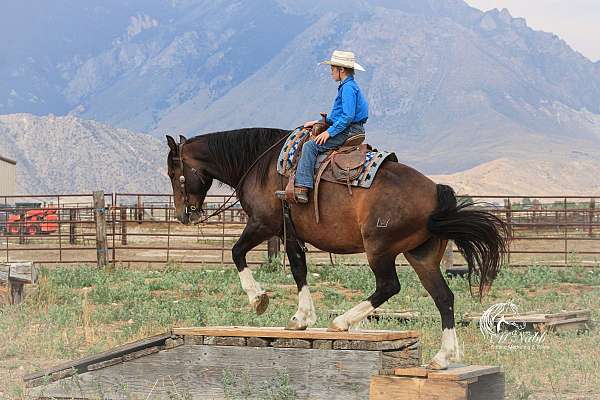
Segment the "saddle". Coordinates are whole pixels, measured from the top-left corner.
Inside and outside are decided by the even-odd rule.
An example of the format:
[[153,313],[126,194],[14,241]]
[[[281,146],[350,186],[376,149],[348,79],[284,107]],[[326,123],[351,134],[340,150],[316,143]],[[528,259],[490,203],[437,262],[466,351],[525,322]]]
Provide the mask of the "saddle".
[[[314,188],[313,192],[316,222],[319,222],[318,194],[320,181],[323,180],[346,185],[351,196],[352,194],[351,183],[358,178],[364,168],[365,160],[368,152],[372,150],[370,146],[363,143],[365,136],[364,134],[358,134],[349,137],[340,147],[333,149],[326,153],[326,158],[322,161],[314,180]],[[291,168],[292,171],[285,189],[285,200],[291,202],[295,202],[294,187],[297,163],[301,156],[302,147],[306,141],[313,139],[329,127],[326,121],[326,114],[321,113],[322,120],[314,124],[309,135],[307,135],[300,143],[298,147],[298,154],[294,157],[294,161]]]

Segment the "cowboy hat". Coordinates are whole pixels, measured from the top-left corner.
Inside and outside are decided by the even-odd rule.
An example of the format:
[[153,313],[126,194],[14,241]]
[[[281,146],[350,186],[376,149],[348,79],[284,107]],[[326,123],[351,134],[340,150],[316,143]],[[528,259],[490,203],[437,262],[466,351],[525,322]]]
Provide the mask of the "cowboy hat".
[[365,71],[363,67],[355,61],[355,57],[354,53],[349,51],[345,51],[335,50],[332,55],[330,60],[325,60],[319,64],[327,64],[329,65],[350,68],[361,71]]

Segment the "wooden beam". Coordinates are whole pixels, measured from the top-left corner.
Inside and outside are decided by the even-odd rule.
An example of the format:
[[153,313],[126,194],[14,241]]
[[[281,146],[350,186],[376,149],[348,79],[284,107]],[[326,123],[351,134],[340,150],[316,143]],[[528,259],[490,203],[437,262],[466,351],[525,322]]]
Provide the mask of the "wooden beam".
[[500,367],[495,366],[467,365],[455,364],[444,370],[430,370],[423,367],[397,368],[393,371],[396,376],[412,377],[427,378],[432,380],[453,381],[457,381],[470,379],[501,372]]
[[331,332],[324,328],[313,328],[302,331],[287,330],[281,327],[253,327],[235,326],[231,327],[225,326],[214,326],[212,327],[203,327],[173,328],[173,334],[185,336],[189,335],[212,336],[251,337],[274,338],[307,339],[348,340],[377,341],[386,341],[413,338],[419,338],[419,332],[415,331],[397,331],[375,330],[367,330],[340,332]]
[[106,213],[104,197],[104,191],[93,191],[94,210],[96,229],[97,264],[101,268],[105,267],[108,262],[108,258],[106,226]]
[[[151,347],[163,345],[167,338],[171,338],[172,334],[169,332],[120,346],[110,350],[94,355],[57,365],[43,371],[30,374],[24,376],[23,380],[27,383],[34,380],[57,373],[61,371],[74,369],[79,373],[86,372],[88,366],[123,356],[133,352],[139,351]],[[33,386],[38,386],[34,384]]]
[[470,379],[501,372],[500,367],[496,366],[467,365],[469,366],[450,367],[446,370],[436,371],[428,371],[428,379],[432,380],[449,381],[458,381]]
[[37,282],[37,270],[34,266],[32,262],[12,262],[8,263],[0,263],[0,281],[8,282],[8,280],[17,281],[26,284],[32,284]]

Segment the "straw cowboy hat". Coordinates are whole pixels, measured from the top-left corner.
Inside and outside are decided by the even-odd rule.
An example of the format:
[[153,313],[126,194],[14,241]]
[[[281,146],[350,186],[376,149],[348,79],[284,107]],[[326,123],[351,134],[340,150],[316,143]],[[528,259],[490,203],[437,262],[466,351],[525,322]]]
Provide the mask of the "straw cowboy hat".
[[365,69],[359,64],[356,61],[354,53],[349,51],[345,51],[335,50],[332,55],[330,60],[325,60],[319,64],[326,64],[334,66],[339,66],[343,67],[350,68],[361,71],[365,71]]

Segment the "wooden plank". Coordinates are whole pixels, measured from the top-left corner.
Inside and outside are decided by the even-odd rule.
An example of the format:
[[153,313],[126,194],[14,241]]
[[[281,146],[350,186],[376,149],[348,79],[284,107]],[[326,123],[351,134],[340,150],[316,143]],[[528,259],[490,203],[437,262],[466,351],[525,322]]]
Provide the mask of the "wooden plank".
[[204,344],[207,345],[235,346],[246,346],[246,337],[238,337],[208,336],[204,336]]
[[270,343],[270,340],[261,338],[253,337],[249,337],[248,339],[247,337],[247,341],[246,345],[250,347],[268,347]]
[[407,368],[396,368],[393,373],[397,376],[413,377],[417,377],[426,378],[428,374],[429,370],[425,368],[421,367],[411,367]]
[[411,347],[402,350],[390,351],[382,351],[382,369],[389,369],[411,367],[415,366],[420,365],[421,361],[421,355],[420,348],[409,348]]
[[316,349],[331,350],[333,347],[333,341],[331,340],[323,340],[317,339],[312,342],[312,348]]
[[302,331],[287,330],[282,327],[272,327],[215,326],[211,327],[202,327],[174,328],[172,332],[177,335],[227,336],[238,337],[286,338],[295,339],[303,339],[312,340],[316,339],[337,340],[386,341],[413,338],[419,338],[419,332],[410,330],[406,331],[367,330],[340,332],[331,332],[324,328],[313,328]]
[[335,340],[333,343],[333,349],[358,350],[395,350],[404,349],[413,345],[419,342],[418,339],[412,338],[408,339],[403,339],[388,341],[377,341],[351,340]]
[[558,312],[560,313],[547,314],[545,315],[546,319],[551,320],[558,319],[581,318],[586,317],[590,317],[591,310],[587,309],[581,309],[583,310],[568,311]]
[[432,381],[425,379],[394,376],[380,376],[372,376],[370,390],[370,400],[388,400],[392,399],[397,400],[468,400],[468,383],[461,382]]
[[180,398],[214,399],[235,398],[263,398],[266,390],[277,394],[277,386],[281,381],[281,374],[285,374],[286,386],[295,393],[294,398],[323,400],[340,399],[368,399],[371,375],[376,374],[380,364],[380,353],[345,350],[329,350],[277,348],[269,347],[188,346],[184,345],[124,363],[85,373],[29,391],[29,396],[34,398],[43,392],[46,397],[104,398],[108,399],[123,398],[159,399]]
[[5,263],[0,263],[0,282],[7,283],[9,278],[10,272],[10,265]]
[[[429,400],[433,399],[472,400],[503,400],[505,395],[505,382],[504,373],[500,372],[488,373],[457,381],[440,380],[432,379],[430,375],[439,371],[431,371],[424,368],[405,368],[399,371],[407,376],[374,376],[371,381],[371,400],[395,399],[400,400]],[[488,368],[487,372],[493,371]]]
[[442,370],[438,371],[434,370],[430,370],[424,367],[402,368],[397,368],[393,371],[396,376],[415,377],[427,378],[432,380],[453,381],[457,381],[470,379],[501,372],[500,367],[496,366],[466,365],[455,364],[450,366],[447,370]]
[[26,383],[35,379],[43,377],[64,370],[74,369],[80,373],[86,371],[87,366],[120,357],[130,353],[151,347],[164,345],[165,340],[171,337],[171,333],[165,333],[123,345],[101,353],[76,360],[63,363],[40,372],[33,373],[25,375],[23,379]]
[[584,331],[588,329],[589,317],[583,317],[579,318],[575,318],[560,320],[555,320],[544,325],[544,329],[560,333],[560,332],[575,331]]
[[204,337],[202,336],[185,336],[184,339],[184,344],[187,345],[202,345]]
[[33,262],[12,262],[8,264],[10,269],[9,278],[14,281],[19,281],[23,283],[33,284],[37,282],[37,270],[33,264]]
[[496,366],[467,365],[469,366],[450,366],[447,370],[435,371],[428,371],[428,380],[455,381],[465,380],[495,373],[501,372],[500,367]]

